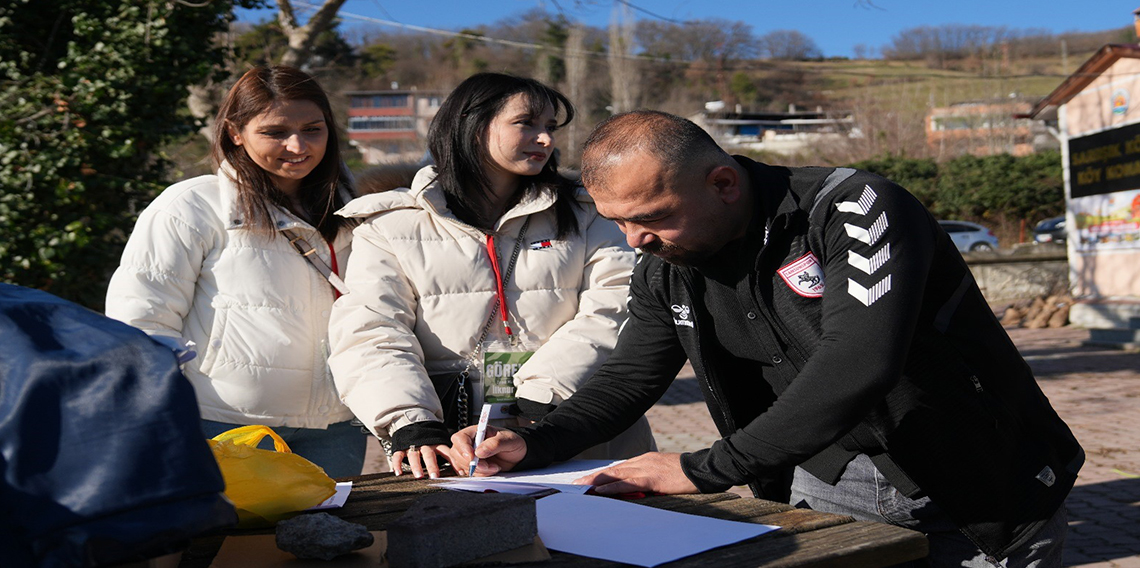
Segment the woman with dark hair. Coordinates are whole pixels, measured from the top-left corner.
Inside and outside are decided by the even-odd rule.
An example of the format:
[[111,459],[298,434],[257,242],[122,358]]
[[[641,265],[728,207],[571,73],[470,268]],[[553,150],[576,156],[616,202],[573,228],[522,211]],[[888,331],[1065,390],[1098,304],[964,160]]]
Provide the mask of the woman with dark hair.
[[[420,169],[410,187],[361,197],[338,213],[364,222],[355,230],[355,250],[345,278],[351,292],[336,303],[330,323],[333,374],[344,402],[387,445],[393,470],[402,474],[404,458],[415,476],[438,476],[441,462],[448,457],[450,432],[475,420],[483,401],[492,403],[493,418],[513,422],[537,420],[572,395],[608,357],[624,319],[628,281],[635,258],[616,225],[598,216],[589,195],[559,173],[552,135],[573,118],[573,105],[559,92],[531,79],[482,72],[461,83],[441,106],[429,130],[429,149],[436,165]],[[656,448],[645,418],[612,442],[588,451],[583,457],[627,458]]]
[[336,124],[326,94],[311,76],[291,67],[259,67],[246,72],[229,91],[217,115],[212,155],[218,167],[217,174],[193,178],[168,187],[141,214],[109,286],[106,314],[139,328],[158,340],[198,353],[182,367],[195,389],[207,438],[240,425],[260,424],[273,427],[296,453],[323,467],[331,477],[355,475],[362,471],[366,439],[335,391],[327,365],[327,322],[334,299],[346,290],[340,278],[350,250],[352,220],[333,214],[354,197],[340,157]]

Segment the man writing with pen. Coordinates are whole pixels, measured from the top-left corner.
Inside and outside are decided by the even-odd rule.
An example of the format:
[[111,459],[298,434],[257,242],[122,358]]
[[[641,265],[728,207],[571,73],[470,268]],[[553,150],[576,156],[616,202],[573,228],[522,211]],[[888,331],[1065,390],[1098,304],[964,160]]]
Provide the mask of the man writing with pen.
[[[659,399],[686,360],[691,361],[722,439],[706,449],[686,454],[648,453],[579,480],[604,494],[644,491],[670,494],[720,491],[747,483],[757,496],[863,519],[894,523],[927,533],[934,566],[1059,566],[1066,525],[1063,502],[1083,461],[1083,450],[1038,388],[1029,369],[993,315],[956,248],[923,206],[902,188],[882,178],[847,168],[783,168],[727,155],[704,131],[685,119],[657,112],[640,111],[611,117],[594,129],[583,150],[582,179],[600,214],[618,223],[630,244],[646,253],[632,276],[628,321],[610,358],[585,386],[531,429],[487,431],[474,475],[541,466],[565,459],[624,430]],[[452,461],[463,474],[474,455],[474,428],[453,436]]]

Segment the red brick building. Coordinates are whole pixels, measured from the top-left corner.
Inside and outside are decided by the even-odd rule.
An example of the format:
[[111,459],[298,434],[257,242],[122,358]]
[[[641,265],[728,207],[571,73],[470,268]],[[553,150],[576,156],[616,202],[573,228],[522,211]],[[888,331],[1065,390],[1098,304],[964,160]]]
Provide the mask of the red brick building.
[[347,131],[350,143],[361,152],[364,162],[371,165],[396,162],[412,162],[420,160],[425,154],[428,128],[444,97],[444,93],[435,91],[399,90],[349,92],[350,104]]

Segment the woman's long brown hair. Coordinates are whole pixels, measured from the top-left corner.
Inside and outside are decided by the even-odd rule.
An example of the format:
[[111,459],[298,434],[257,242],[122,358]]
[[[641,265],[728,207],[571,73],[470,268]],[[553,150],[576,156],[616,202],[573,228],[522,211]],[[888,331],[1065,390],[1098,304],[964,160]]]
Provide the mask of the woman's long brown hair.
[[232,167],[236,175],[235,183],[238,189],[237,207],[246,229],[267,236],[273,236],[277,231],[269,208],[274,205],[289,208],[289,201],[284,193],[278,189],[271,176],[251,159],[244,148],[235,144],[228,132],[229,126],[239,131],[253,118],[269,109],[277,101],[303,100],[312,102],[321,110],[329,133],[323,159],[302,181],[298,199],[304,210],[303,215],[321,234],[326,241],[332,242],[341,229],[349,225],[350,221],[333,213],[345,204],[338,188],[344,184],[352,196],[352,188],[348,186],[349,177],[343,167],[339,150],[339,132],[326,94],[313,77],[295,68],[285,66],[255,67],[244,74],[228,92],[219,110],[214,129],[214,141],[211,153],[217,167],[224,161]]

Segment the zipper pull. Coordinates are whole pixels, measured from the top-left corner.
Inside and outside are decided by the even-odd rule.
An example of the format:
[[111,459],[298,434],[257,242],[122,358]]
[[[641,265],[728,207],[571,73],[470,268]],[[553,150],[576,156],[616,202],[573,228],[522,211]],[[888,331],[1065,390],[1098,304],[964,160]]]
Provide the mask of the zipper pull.
[[975,376],[971,374],[970,379],[974,386],[977,393],[982,393],[983,389],[980,380]]

